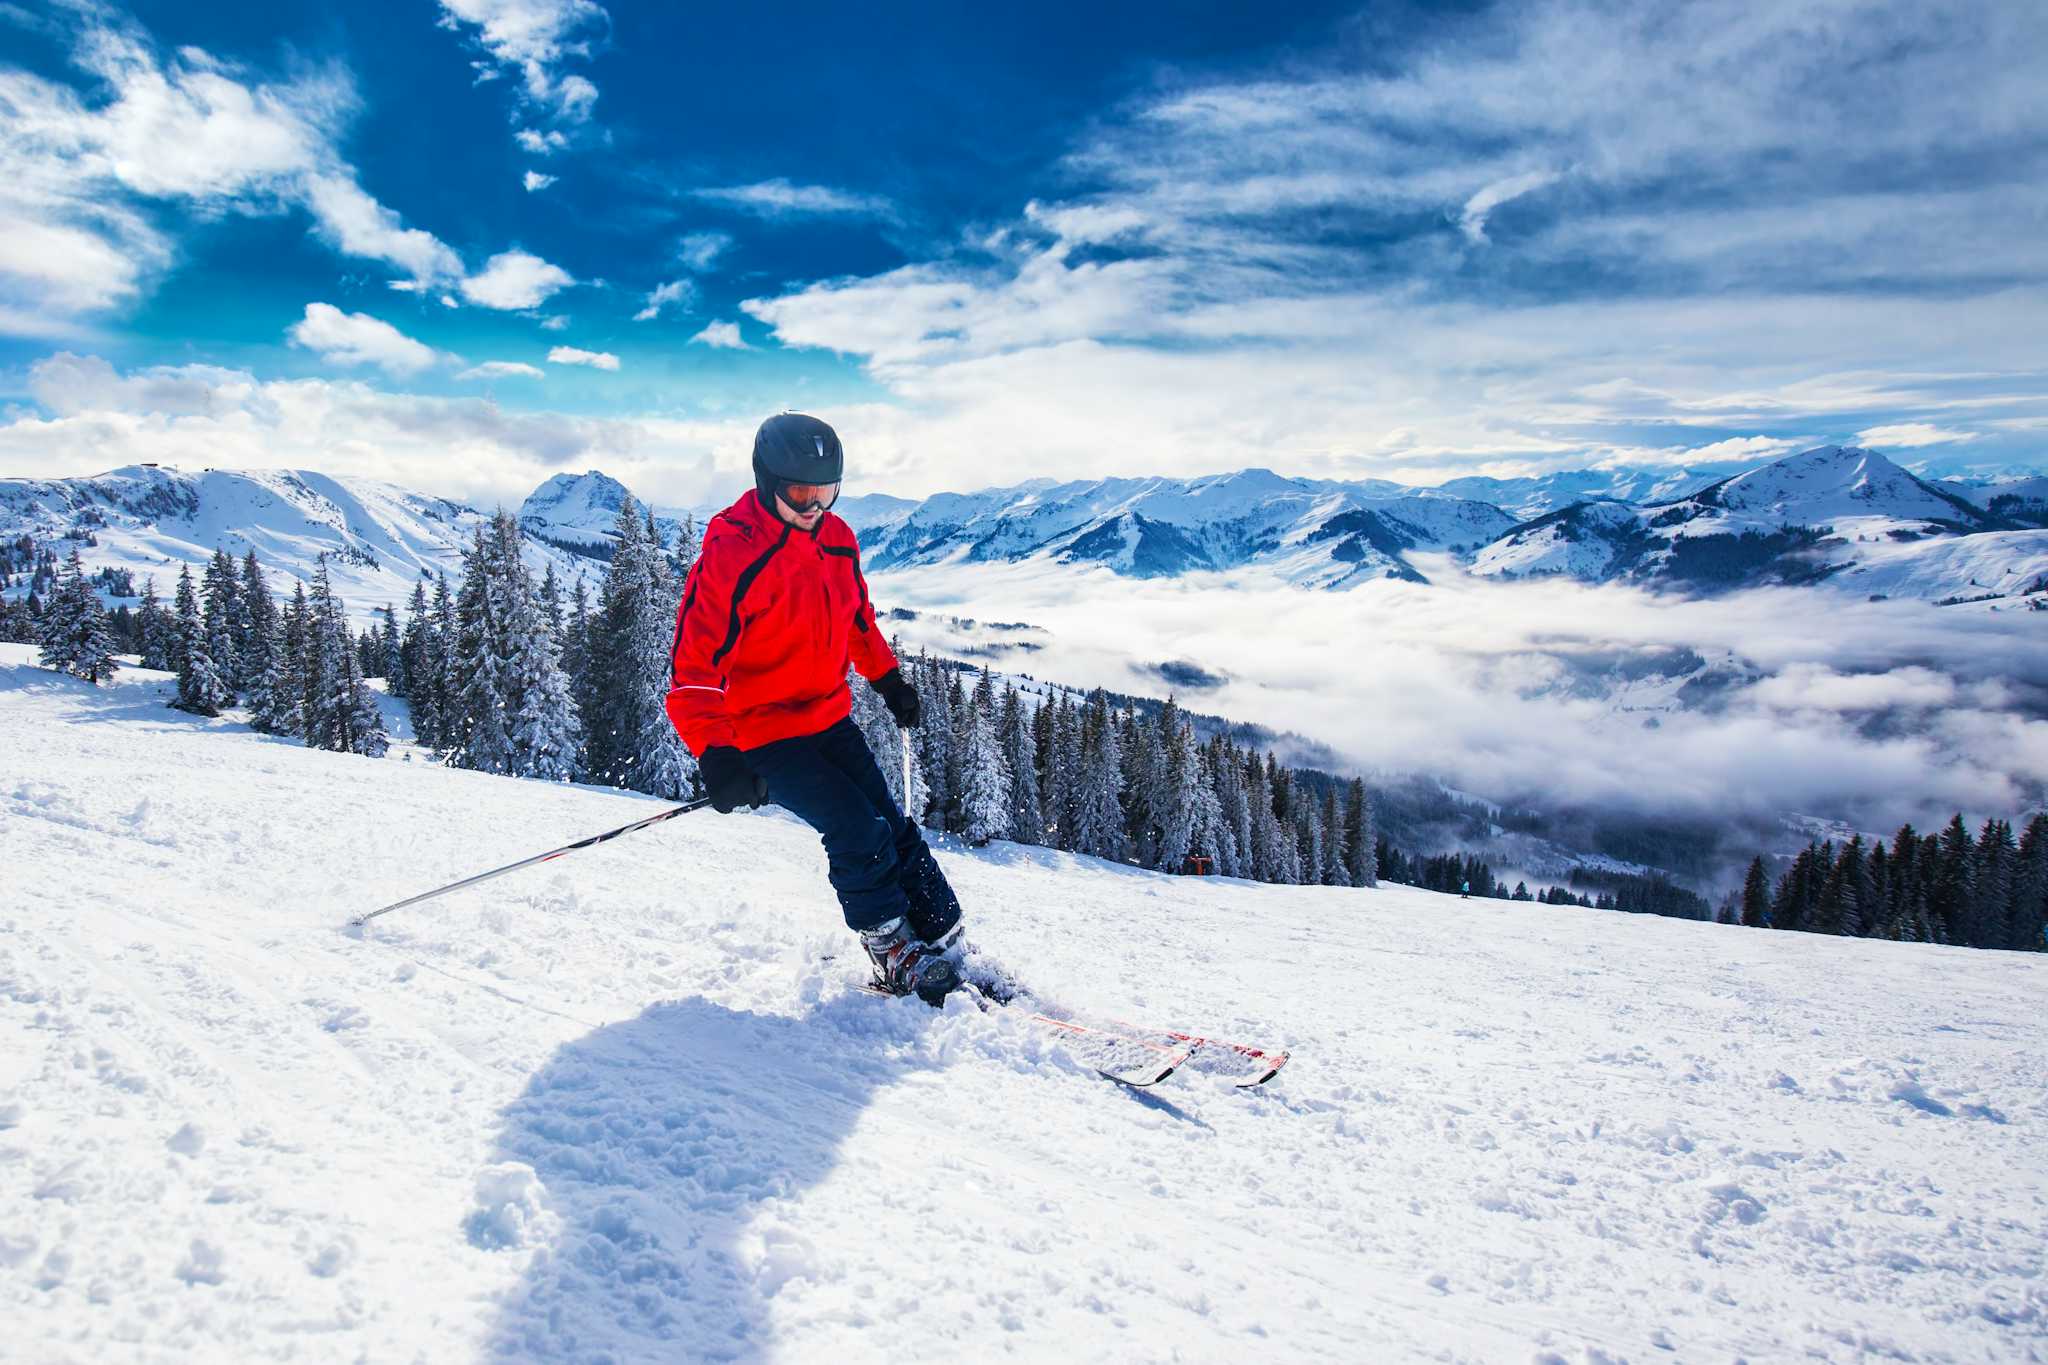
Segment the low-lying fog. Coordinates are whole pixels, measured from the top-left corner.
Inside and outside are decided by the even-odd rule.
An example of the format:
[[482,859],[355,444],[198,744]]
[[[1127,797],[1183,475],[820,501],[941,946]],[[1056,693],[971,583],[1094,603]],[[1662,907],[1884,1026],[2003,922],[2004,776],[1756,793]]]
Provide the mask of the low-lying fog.
[[1347,592],[1314,592],[1234,575],[1140,581],[1089,568],[996,564],[886,571],[871,582],[877,605],[1044,626],[1037,651],[997,653],[995,666],[1069,684],[1163,696],[1160,663],[1191,663],[1222,681],[1180,694],[1193,708],[1296,732],[1328,744],[1363,769],[1426,772],[1478,794],[1554,808],[1571,803],[1692,819],[1816,815],[1876,831],[1946,819],[1951,812],[2011,817],[2041,805],[2048,787],[2048,614],[1867,601],[1825,589],[1764,589],[1691,600],[1624,586],[1472,579],[1445,557],[1418,561],[1431,583],[1380,582]]

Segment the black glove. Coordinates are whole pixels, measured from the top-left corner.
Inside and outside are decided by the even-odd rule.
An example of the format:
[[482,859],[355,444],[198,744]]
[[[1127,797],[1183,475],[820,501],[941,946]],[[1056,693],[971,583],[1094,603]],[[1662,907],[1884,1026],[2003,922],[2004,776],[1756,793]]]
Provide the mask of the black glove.
[[730,813],[741,806],[758,807],[767,799],[766,781],[756,773],[740,750],[729,746],[713,746],[706,749],[698,760],[700,774],[712,805],[719,813]]
[[918,726],[921,714],[921,702],[916,687],[906,680],[899,667],[890,671],[871,684],[882,698],[900,728],[909,729]]

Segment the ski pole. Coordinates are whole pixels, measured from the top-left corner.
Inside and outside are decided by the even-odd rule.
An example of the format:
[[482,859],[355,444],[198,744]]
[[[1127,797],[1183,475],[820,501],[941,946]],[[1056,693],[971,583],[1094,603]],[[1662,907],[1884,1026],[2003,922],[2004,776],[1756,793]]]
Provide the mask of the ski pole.
[[709,798],[705,797],[678,806],[608,832],[589,837],[551,851],[464,879],[357,916],[349,922],[354,926],[360,926],[381,915],[539,863],[551,860],[577,850],[603,843],[620,836],[702,808],[710,804]]

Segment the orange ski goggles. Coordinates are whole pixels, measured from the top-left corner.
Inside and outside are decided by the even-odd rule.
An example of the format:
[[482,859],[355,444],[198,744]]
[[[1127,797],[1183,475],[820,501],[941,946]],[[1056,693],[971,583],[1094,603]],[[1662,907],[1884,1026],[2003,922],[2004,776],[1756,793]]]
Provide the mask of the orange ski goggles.
[[801,514],[808,514],[815,510],[829,509],[836,501],[841,486],[837,483],[806,483],[784,482],[778,486],[778,496],[791,510]]

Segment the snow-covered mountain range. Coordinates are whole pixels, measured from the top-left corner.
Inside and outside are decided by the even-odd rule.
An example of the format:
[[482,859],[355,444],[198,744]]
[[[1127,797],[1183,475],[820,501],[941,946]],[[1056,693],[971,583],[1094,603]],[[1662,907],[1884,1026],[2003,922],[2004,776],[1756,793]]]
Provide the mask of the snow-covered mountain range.
[[[1315,589],[1340,589],[1387,578],[1422,581],[1446,559],[1482,576],[1627,580],[1698,591],[1759,584],[1828,582],[1867,595],[1994,603],[2048,601],[2048,478],[1970,485],[1922,480],[1873,450],[1826,446],[1729,474],[1714,469],[1573,471],[1517,480],[1466,478],[1428,489],[1379,480],[1338,481],[1288,477],[1261,468],[1189,479],[1117,478],[1061,483],[1045,481],[911,500],[881,493],[844,497],[838,511],[860,532],[870,570],[1007,562],[1101,567],[1126,576],[1157,578],[1200,572],[1249,575]],[[324,554],[342,594],[358,612],[405,598],[422,569],[454,570],[482,511],[371,480],[298,471],[181,471],[136,465],[82,480],[0,479],[0,539],[94,539],[88,567],[123,567],[164,580],[221,546],[237,554],[251,547],[278,573],[304,579]],[[551,562],[566,581],[602,574],[625,485],[598,471],[550,477],[518,509],[536,570]],[[679,544],[691,512],[656,509],[664,540]]]
[[1558,574],[1595,582],[1622,578],[1701,589],[1755,584],[1831,582],[1872,596],[1921,596],[1932,600],[2048,598],[2048,534],[2022,514],[2032,484],[1994,485],[1979,491],[1984,505],[1913,475],[1879,453],[1855,447],[1821,447],[1728,477],[1679,499],[1640,506],[1608,499],[1573,504],[1515,528],[1477,552],[1472,569],[1480,575],[1519,576]]
[[970,494],[941,494],[918,503],[849,499],[843,514],[860,534],[873,568],[1036,559],[1072,564],[1097,564],[1134,577],[1168,577],[1191,571],[1264,568],[1306,587],[1343,587],[1380,577],[1421,578],[1407,556],[1414,551],[1472,552],[1513,527],[1516,518],[1492,504],[1378,480],[1351,483],[1284,477],[1262,468],[1187,480],[1118,478],[1064,483],[1037,481]]
[[[0,539],[11,543],[25,536],[62,554],[68,542],[83,545],[87,568],[130,569],[138,586],[149,576],[166,596],[182,564],[198,570],[217,547],[238,557],[252,548],[280,585],[308,580],[323,556],[336,590],[359,621],[386,604],[403,605],[423,571],[458,576],[462,551],[491,513],[457,502],[357,476],[333,476],[306,470],[187,470],[138,464],[84,479],[0,479]],[[552,566],[564,583],[601,577],[610,556],[612,527],[626,490],[616,481],[596,472],[547,480],[519,509],[529,535],[524,554],[537,575]],[[683,516],[658,512],[655,518],[667,544],[676,545]]]

